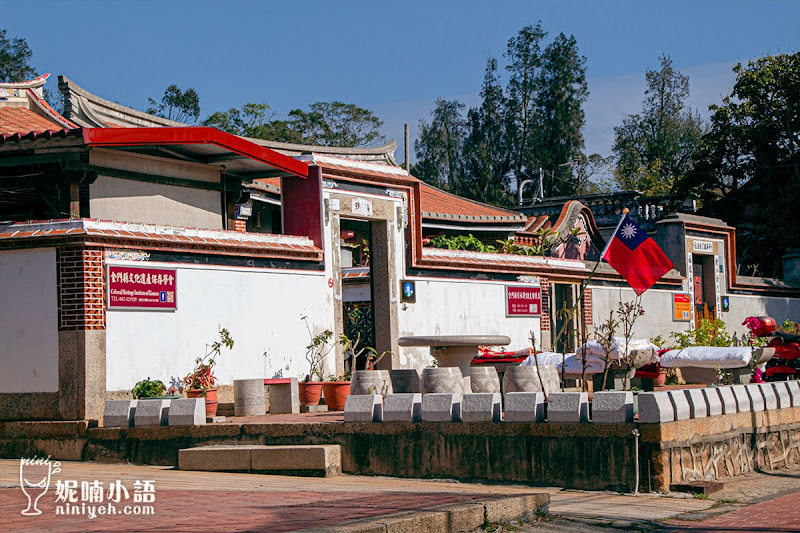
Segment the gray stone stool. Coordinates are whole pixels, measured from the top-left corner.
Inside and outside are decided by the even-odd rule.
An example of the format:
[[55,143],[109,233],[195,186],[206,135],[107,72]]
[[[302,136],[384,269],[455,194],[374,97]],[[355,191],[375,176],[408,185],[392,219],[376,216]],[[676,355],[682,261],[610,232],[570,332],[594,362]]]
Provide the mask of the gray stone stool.
[[275,378],[273,379],[264,379],[263,383],[269,386],[270,414],[279,414],[300,413],[299,387],[297,378]]
[[234,413],[236,417],[245,416],[260,416],[266,414],[266,404],[264,390],[264,378],[256,379],[244,379],[234,380]]

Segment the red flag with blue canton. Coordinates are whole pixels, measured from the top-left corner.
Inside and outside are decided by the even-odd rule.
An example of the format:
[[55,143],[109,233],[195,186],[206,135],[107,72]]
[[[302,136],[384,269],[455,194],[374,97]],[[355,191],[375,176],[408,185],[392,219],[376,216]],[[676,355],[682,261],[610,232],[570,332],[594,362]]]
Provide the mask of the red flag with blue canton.
[[638,296],[642,294],[660,279],[665,274],[674,267],[672,263],[652,238],[625,214],[618,226],[615,233],[606,248],[602,256],[629,284]]

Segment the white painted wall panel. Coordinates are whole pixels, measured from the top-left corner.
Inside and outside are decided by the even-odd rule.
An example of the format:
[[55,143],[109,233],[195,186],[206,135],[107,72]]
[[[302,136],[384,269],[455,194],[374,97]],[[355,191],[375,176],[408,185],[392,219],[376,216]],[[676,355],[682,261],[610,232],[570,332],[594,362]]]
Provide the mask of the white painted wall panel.
[[58,392],[58,316],[56,258],[55,248],[0,252],[0,343],[0,393]]
[[[690,322],[673,322],[672,292],[651,289],[643,293],[641,303],[646,313],[636,320],[633,331],[633,338],[651,338],[662,334],[666,339],[671,332],[688,330]],[[632,289],[619,287],[603,287],[591,286],[592,291],[593,319],[594,327],[608,320],[610,310],[616,313],[620,302],[626,303],[634,301],[635,295]],[[617,336],[623,336],[621,327],[618,331]]]
[[[521,285],[517,283],[416,279],[416,303],[408,304],[404,311],[400,306],[399,317],[399,336],[416,335],[447,335],[470,334],[508,335],[512,342],[506,347],[496,349],[520,349],[530,346],[529,335],[532,330],[537,336],[537,346],[540,346],[540,317],[506,317],[505,285]],[[425,368],[430,362],[429,348],[400,347],[400,362],[402,367]]]
[[[332,292],[327,286],[327,277],[322,273],[306,273],[207,267],[180,267],[177,274],[177,312],[153,312],[109,310],[107,314],[107,390],[129,390],[137,381],[148,377],[168,382],[172,379],[179,380],[193,369],[195,358],[205,353],[205,345],[217,339],[219,326],[228,328],[235,342],[233,351],[224,350],[218,361],[216,373],[220,384],[227,385],[239,378],[304,377],[308,370],[304,348],[309,342],[308,333],[300,317],[306,314],[315,333],[333,328]],[[333,351],[329,357],[328,374],[333,372]]]

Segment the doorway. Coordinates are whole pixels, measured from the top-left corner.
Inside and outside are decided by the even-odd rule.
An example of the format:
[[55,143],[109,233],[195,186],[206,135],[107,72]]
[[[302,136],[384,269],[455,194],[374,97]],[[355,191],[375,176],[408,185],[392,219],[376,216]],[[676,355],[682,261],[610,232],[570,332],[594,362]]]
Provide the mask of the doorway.
[[[354,342],[358,341],[358,348],[375,347],[375,333],[374,306],[372,284],[373,277],[372,268],[372,228],[373,222],[355,219],[340,218],[340,257],[342,289],[342,310],[344,334]],[[355,369],[345,360],[345,371],[364,370],[366,362],[366,354],[357,359]]]
[[[575,353],[577,346],[578,321],[582,313],[581,308],[569,315],[565,314],[564,309],[570,309],[576,304],[578,297],[578,286],[573,284],[561,284],[555,283],[550,286],[551,302],[551,323],[556,326],[551,330],[553,351],[560,353]],[[559,335],[563,329],[563,334]]]
[[711,320],[716,319],[716,294],[714,268],[714,257],[709,255],[704,255],[692,254],[692,267],[693,303],[695,310],[695,317]]

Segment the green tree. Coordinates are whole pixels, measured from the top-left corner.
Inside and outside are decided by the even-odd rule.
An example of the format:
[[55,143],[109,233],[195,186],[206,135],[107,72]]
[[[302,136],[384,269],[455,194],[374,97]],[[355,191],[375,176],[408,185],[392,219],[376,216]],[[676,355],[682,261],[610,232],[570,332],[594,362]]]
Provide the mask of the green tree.
[[199,96],[193,88],[189,88],[184,91],[179,88],[176,84],[172,84],[165,91],[159,103],[152,98],[148,98],[148,104],[147,113],[163,117],[173,121],[191,123],[196,122],[200,114]]
[[506,101],[499,79],[497,61],[491,57],[487,62],[481,94],[482,102],[479,108],[469,109],[467,121],[467,134],[464,145],[463,176],[454,192],[475,200],[496,205],[508,205],[513,199],[508,192],[508,176],[511,164],[505,119]]
[[737,76],[731,95],[723,99],[722,105],[710,107],[712,114],[710,130],[703,136],[701,146],[696,156],[694,172],[690,174],[682,190],[685,194],[693,193],[701,197],[705,214],[719,217],[737,228],[738,257],[743,274],[780,275],[782,267],[781,258],[787,249],[800,247],[800,229],[789,214],[795,212],[800,204],[800,84],[800,53],[761,57],[733,68]]
[[585,124],[585,114],[582,107],[588,96],[588,86],[586,80],[586,58],[579,54],[575,38],[560,33],[544,51],[539,83],[540,89],[537,99],[538,111],[540,117],[536,147],[536,154],[540,165],[551,170],[552,179],[544,183],[544,196],[573,195],[579,187],[581,162],[588,161],[582,151],[584,147],[583,129]]
[[457,190],[462,164],[462,152],[466,130],[466,123],[461,114],[464,105],[456,100],[437,99],[436,106],[431,112],[431,121],[429,125],[424,119],[419,121],[420,133],[414,145],[417,162],[412,169],[412,174],[429,183],[441,189]]
[[7,37],[7,30],[0,28],[0,82],[18,82],[28,80],[36,76],[35,70],[29,63],[32,57],[32,52],[25,39],[16,37],[10,38]]
[[677,182],[683,179],[692,167],[692,158],[704,132],[704,126],[697,112],[692,112],[685,103],[689,95],[689,78],[673,68],[670,56],[660,56],[660,70],[646,70],[646,86],[642,112],[624,117],[622,125],[614,128],[615,136],[614,153],[617,159],[616,180],[620,188],[641,190],[647,194],[667,194]]
[[317,102],[309,106],[309,112],[298,109],[290,111],[289,118],[285,124],[287,129],[296,132],[300,139],[307,144],[326,146],[367,147],[377,145],[385,141],[385,137],[379,133],[384,123],[370,111],[355,105],[335,101],[333,102]]
[[510,74],[507,90],[508,98],[506,115],[509,138],[509,147],[512,164],[512,170],[518,182],[536,175],[541,164],[536,149],[538,144],[537,133],[542,121],[538,104],[538,97],[542,81],[541,69],[543,61],[541,43],[547,35],[538,21],[535,26],[527,25],[508,41],[505,56],[508,61],[506,69]]

